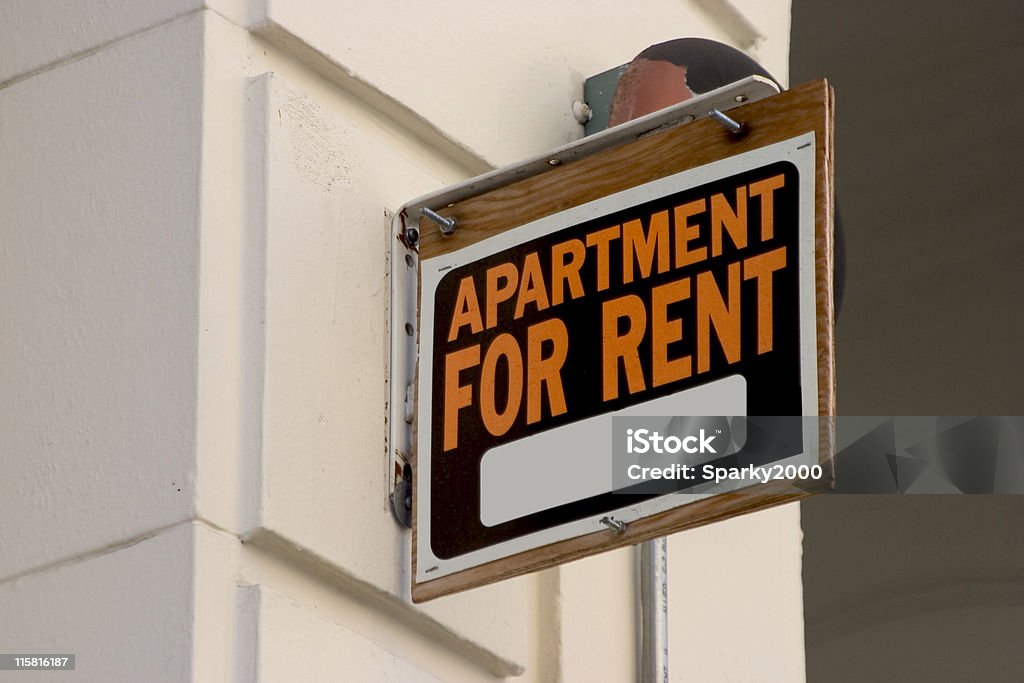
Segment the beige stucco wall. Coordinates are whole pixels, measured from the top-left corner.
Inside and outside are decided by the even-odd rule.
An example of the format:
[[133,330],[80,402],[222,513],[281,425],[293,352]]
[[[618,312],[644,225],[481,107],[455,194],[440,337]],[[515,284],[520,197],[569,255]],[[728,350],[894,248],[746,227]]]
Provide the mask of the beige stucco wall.
[[[384,451],[388,212],[411,198],[582,136],[570,109],[586,77],[626,61],[649,44],[686,34],[715,38],[745,48],[786,79],[790,3],[656,0],[636,7],[607,1],[549,3],[252,1],[111,2],[15,2],[0,7],[0,239],[0,465],[0,643],[6,652],[74,652],[79,669],[58,680],[626,681],[636,675],[635,567],[628,549],[415,607],[409,600],[409,534],[390,518]],[[674,537],[670,544],[673,680],[803,680],[799,511],[788,507]]]

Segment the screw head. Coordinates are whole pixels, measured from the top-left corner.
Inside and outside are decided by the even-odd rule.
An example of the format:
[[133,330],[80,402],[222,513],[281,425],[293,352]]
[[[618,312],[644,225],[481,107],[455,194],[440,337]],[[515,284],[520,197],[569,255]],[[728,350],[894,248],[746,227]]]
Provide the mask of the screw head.
[[416,247],[419,241],[419,230],[414,226],[408,226],[405,230],[405,239],[407,244],[411,247]]

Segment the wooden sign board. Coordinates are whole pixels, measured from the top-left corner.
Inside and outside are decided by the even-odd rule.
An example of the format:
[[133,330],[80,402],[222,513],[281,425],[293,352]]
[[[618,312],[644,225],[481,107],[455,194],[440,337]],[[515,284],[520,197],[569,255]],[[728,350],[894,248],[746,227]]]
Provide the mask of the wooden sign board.
[[832,92],[825,81],[817,81],[731,111],[750,131],[738,139],[709,118],[677,125],[433,210],[458,221],[455,233],[445,237],[425,218],[419,225],[419,361],[416,396],[413,520],[413,599],[418,602],[799,498],[831,484],[831,433],[825,427],[802,444],[825,475],[795,488],[792,481],[755,484],[715,495],[623,494],[610,490],[612,415],[830,415],[834,414],[832,276]]

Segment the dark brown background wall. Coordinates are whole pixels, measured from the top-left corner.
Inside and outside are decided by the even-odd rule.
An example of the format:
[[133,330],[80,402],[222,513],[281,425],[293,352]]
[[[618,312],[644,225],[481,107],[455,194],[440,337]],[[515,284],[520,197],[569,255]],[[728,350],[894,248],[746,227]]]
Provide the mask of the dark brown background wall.
[[[837,94],[837,189],[846,235],[847,289],[837,336],[839,412],[846,415],[949,415],[1024,414],[1024,133],[1020,127],[1024,101],[1024,6],[1012,0],[979,0],[941,3],[909,0],[886,3],[793,0],[791,84],[826,75]],[[1024,497],[912,496],[824,496],[803,504],[806,639],[809,681],[1024,680]]]

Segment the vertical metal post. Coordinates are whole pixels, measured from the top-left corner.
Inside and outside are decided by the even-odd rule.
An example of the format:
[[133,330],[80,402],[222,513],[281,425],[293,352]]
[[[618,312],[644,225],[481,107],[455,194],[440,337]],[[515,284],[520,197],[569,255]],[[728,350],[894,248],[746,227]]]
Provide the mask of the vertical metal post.
[[640,665],[641,683],[669,683],[668,654],[668,607],[667,538],[659,537],[642,543],[640,547],[640,590],[639,613],[641,628],[641,660]]

